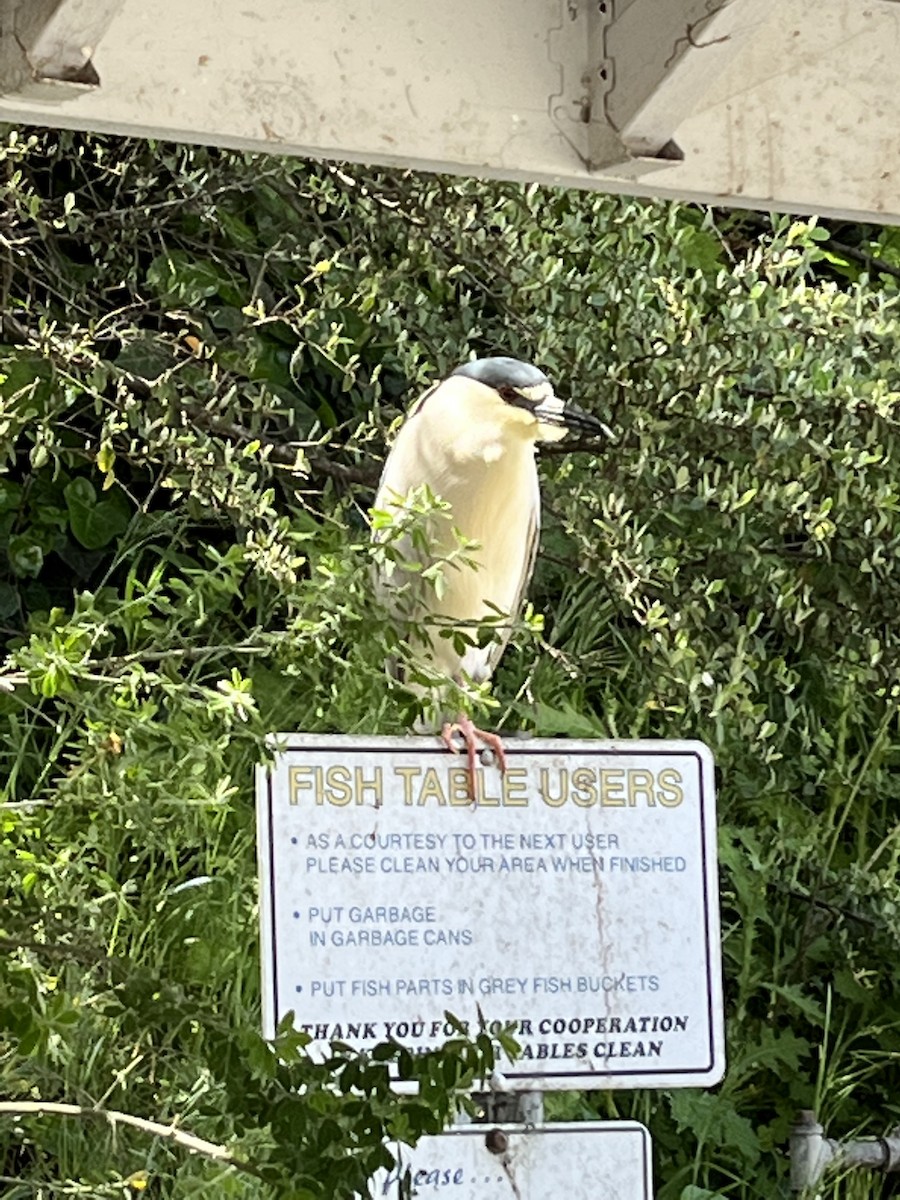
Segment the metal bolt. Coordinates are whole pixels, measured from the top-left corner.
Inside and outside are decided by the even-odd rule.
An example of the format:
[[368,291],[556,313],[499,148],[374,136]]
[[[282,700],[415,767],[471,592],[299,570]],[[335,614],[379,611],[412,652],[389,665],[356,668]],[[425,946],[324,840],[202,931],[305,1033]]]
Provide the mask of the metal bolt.
[[485,748],[480,751],[479,758],[483,766],[492,766],[495,761],[495,752],[489,748]]
[[489,1131],[485,1137],[485,1143],[486,1147],[492,1154],[499,1155],[505,1153],[508,1148],[509,1142],[507,1134],[501,1130],[496,1128]]

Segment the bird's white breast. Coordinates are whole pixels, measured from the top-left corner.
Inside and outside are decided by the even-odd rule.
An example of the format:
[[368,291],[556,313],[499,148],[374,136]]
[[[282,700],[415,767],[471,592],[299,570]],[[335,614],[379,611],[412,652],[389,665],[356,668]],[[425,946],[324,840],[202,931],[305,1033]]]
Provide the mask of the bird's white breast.
[[[531,545],[539,523],[539,495],[533,437],[524,422],[504,420],[503,410],[494,421],[481,408],[474,414],[467,413],[467,395],[453,395],[452,380],[445,382],[403,426],[388,459],[375,508],[394,508],[410,490],[425,482],[450,508],[450,514],[432,519],[428,532],[434,558],[452,555],[459,543],[453,529],[479,546],[468,554],[477,566],[452,563],[443,568],[443,594],[422,591],[417,616],[425,623],[431,616],[460,628],[501,613],[515,617],[531,556]],[[498,649],[469,647],[462,657],[449,639],[437,637],[437,631],[428,640],[432,665],[454,675],[461,670],[478,680],[490,673],[490,662],[498,657]]]

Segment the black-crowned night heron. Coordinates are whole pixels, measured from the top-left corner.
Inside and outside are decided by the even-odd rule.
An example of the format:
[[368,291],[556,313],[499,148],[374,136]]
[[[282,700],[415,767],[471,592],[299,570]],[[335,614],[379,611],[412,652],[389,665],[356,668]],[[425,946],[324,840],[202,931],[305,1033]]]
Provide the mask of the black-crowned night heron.
[[[446,506],[428,514],[418,536],[399,535],[380,581],[380,594],[409,630],[411,655],[430,678],[468,679],[479,685],[490,678],[509,639],[511,621],[517,616],[533,570],[540,523],[540,496],[535,457],[536,443],[560,440],[568,430],[610,436],[604,423],[557,397],[547,376],[535,366],[509,357],[493,357],[467,362],[423,394],[413,405],[387,458],[374,507],[397,521],[416,492],[421,506],[423,484]],[[470,791],[475,799],[475,754],[479,740],[495,751],[501,771],[506,764],[499,736],[477,728],[466,714],[450,721],[444,711],[441,739],[455,753],[454,735],[459,733],[467,747]],[[494,638],[483,645],[478,639],[478,625],[494,624]],[[385,530],[376,529],[375,538],[385,538]],[[427,569],[440,562],[436,572]]]

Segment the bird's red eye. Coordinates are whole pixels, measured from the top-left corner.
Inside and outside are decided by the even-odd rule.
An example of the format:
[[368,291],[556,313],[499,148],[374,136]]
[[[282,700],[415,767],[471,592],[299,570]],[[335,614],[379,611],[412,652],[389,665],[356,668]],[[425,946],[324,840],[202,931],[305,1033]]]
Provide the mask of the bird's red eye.
[[500,395],[503,400],[509,403],[516,403],[520,398],[515,389],[509,386],[503,386],[498,389]]

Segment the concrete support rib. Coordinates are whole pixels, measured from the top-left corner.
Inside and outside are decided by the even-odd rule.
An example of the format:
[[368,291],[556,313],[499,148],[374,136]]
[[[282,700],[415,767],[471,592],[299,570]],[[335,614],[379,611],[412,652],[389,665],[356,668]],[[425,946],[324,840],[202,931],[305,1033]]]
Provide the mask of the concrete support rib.
[[107,31],[122,6],[122,0],[14,0],[5,23],[12,31],[33,79],[99,86],[100,80],[92,61],[98,44]]
[[[683,156],[673,139],[679,125],[695,110],[706,92],[740,52],[758,33],[774,9],[774,0],[679,0],[660,5],[656,0],[619,0],[606,31],[605,56],[608,63],[609,87],[605,99],[605,115],[629,152],[636,156],[680,160]],[[603,7],[613,6],[614,0],[607,0]]]

